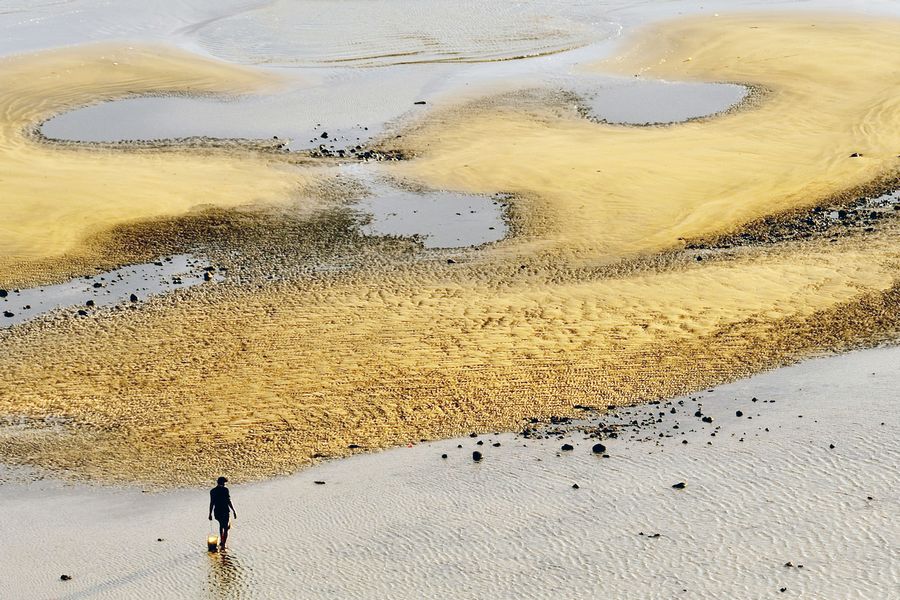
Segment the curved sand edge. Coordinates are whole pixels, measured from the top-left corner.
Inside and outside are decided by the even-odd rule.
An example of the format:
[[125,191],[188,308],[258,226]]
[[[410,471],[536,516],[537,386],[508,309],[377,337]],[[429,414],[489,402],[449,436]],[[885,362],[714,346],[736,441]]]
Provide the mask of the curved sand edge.
[[[255,484],[229,483],[238,513],[228,555],[207,556],[204,551],[206,488],[143,495],[139,490],[39,482],[0,484],[0,509],[6,517],[5,566],[0,588],[12,597],[147,598],[194,598],[204,594],[240,597],[544,598],[549,597],[780,597],[809,598],[878,598],[897,583],[893,544],[900,534],[895,515],[900,508],[897,437],[900,417],[895,391],[900,387],[900,348],[894,347],[815,360],[727,385],[671,404],[630,408],[624,420],[661,416],[663,423],[640,429],[639,439],[604,440],[610,459],[590,455],[591,441],[578,434],[544,440],[514,438],[511,434],[434,442],[326,463],[293,476]],[[692,415],[697,405],[714,423],[706,425]],[[486,455],[479,465],[469,457],[476,448]],[[572,453],[557,452],[566,441],[576,446]],[[677,481],[688,482],[684,491],[670,488]],[[73,575],[71,582],[58,581],[62,573]]]
[[[609,132],[584,120],[499,113],[510,138],[490,129],[474,148],[465,145],[469,121],[436,128],[427,155],[391,171],[435,174],[465,158],[478,168],[449,170],[452,187],[504,185],[523,189],[521,214],[531,219],[531,232],[482,252],[411,262],[400,251],[365,254],[352,270],[314,274],[282,259],[283,249],[261,259],[260,277],[244,287],[223,286],[149,303],[138,310],[0,334],[9,355],[0,357],[0,410],[37,426],[24,432],[4,429],[0,444],[7,459],[106,481],[151,481],[164,485],[197,482],[212,468],[259,478],[297,470],[320,457],[347,454],[351,443],[372,449],[477,430],[516,429],[529,417],[571,413],[575,404],[620,404],[674,395],[788,363],[815,353],[874,343],[898,332],[897,229],[894,220],[833,242],[828,236],[769,248],[746,248],[721,256],[648,257],[648,269],[608,270],[628,248],[652,249],[673,234],[718,229],[736,216],[819,200],[818,193],[884,172],[895,160],[877,153],[854,159],[830,143],[864,140],[870,127],[892,120],[892,97],[866,87],[850,94],[836,129],[799,132],[802,154],[788,159],[759,109],[665,130],[666,145],[639,147],[662,133],[648,130],[617,131],[630,152],[591,153]],[[841,95],[845,72],[819,68],[820,48],[802,53],[808,39],[798,34],[796,18],[765,32],[801,55],[766,62],[766,70],[799,79],[792,93],[821,108],[808,86],[829,96]],[[898,44],[894,21],[863,27],[828,21],[829,50],[881,72],[885,49]],[[746,47],[769,59],[771,47],[744,33],[741,19],[696,32],[722,51],[707,60],[715,71],[717,60]],[[733,140],[756,147],[753,132],[765,134],[777,155],[721,163],[734,169],[714,169],[702,160],[709,152],[727,159]],[[290,254],[312,261],[348,250],[332,239],[322,246],[296,244]],[[890,144],[899,128],[877,129],[871,147]],[[46,420],[67,423],[61,435],[46,435]],[[810,116],[795,107],[787,113],[800,129]],[[879,83],[893,90],[900,83],[889,73]],[[591,179],[608,163],[617,175]],[[471,119],[492,123],[496,115],[478,113]],[[691,146],[697,135],[712,145]],[[682,171],[688,162],[704,169]],[[285,241],[304,233],[298,226]],[[283,280],[269,281],[274,268]]]

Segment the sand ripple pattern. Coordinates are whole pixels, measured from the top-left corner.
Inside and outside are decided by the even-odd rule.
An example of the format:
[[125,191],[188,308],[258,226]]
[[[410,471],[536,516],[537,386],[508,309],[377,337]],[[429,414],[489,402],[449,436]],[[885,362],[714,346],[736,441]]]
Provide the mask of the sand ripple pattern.
[[[154,495],[104,488],[0,485],[0,508],[7,519],[0,596],[14,598],[342,598],[479,598],[722,598],[889,599],[900,575],[896,554],[900,448],[897,443],[900,409],[894,398],[900,382],[900,350],[894,347],[815,361],[724,387],[690,401],[633,440],[607,440],[609,460],[590,455],[590,441],[577,434],[562,440],[515,440],[509,435],[450,440],[332,462],[294,476],[253,485],[232,484],[238,515],[228,556],[207,556],[204,551],[206,490],[201,488]],[[630,416],[642,422],[662,407],[632,408]],[[697,404],[716,421],[707,427],[691,415]],[[557,454],[564,440],[575,444],[575,452]],[[486,459],[476,466],[469,456],[477,447]],[[74,575],[71,582],[58,582],[60,572]],[[684,491],[670,489],[676,481],[688,482]]]
[[618,28],[602,20],[597,8],[584,1],[567,7],[563,15],[556,2],[546,0],[528,4],[504,0],[496,2],[427,0],[412,2],[400,0],[342,0],[334,3],[317,0],[277,0],[264,6],[191,27],[187,31],[212,53],[227,60],[254,64],[305,65],[315,64],[376,65],[429,62],[471,62],[504,60],[549,54],[581,46],[613,35]]

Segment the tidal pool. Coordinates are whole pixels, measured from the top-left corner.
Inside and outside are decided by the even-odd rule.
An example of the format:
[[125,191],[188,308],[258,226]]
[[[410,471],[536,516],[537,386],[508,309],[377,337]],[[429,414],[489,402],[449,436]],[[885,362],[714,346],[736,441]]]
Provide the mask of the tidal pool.
[[83,317],[96,308],[144,300],[148,297],[199,284],[205,281],[220,281],[224,276],[214,270],[205,259],[186,254],[162,258],[156,262],[133,265],[114,270],[76,278],[60,284],[23,289],[0,290],[0,329],[30,320],[57,309],[67,309]]
[[737,84],[693,82],[679,82],[636,79],[630,81],[583,91],[579,95],[589,117],[609,123],[635,125],[670,124],[720,113],[733,107],[745,99],[749,91],[746,87]]

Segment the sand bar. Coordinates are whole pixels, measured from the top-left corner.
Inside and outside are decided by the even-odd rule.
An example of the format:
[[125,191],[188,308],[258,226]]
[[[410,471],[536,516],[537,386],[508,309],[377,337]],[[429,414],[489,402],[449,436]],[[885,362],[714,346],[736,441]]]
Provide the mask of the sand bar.
[[[707,120],[657,128],[612,127],[590,122],[562,102],[551,114],[529,94],[436,113],[402,139],[420,157],[384,171],[426,182],[426,188],[486,193],[510,192],[510,238],[477,250],[429,253],[401,243],[357,239],[337,214],[323,219],[215,216],[204,238],[218,245],[223,264],[253,263],[245,285],[219,285],[149,302],[140,311],[0,332],[7,354],[0,357],[0,410],[16,423],[29,423],[34,429],[3,429],[0,444],[8,460],[102,480],[138,480],[163,485],[201,481],[210,468],[255,478],[290,472],[323,456],[346,455],[350,444],[377,448],[480,430],[518,429],[528,417],[571,413],[573,404],[617,404],[676,395],[823,352],[874,343],[899,331],[897,223],[890,217],[835,235],[708,252],[685,249],[681,236],[713,237],[754,218],[863,192],[864,183],[888,181],[898,161],[888,150],[899,141],[893,123],[899,80],[882,57],[900,38],[896,21],[753,16],[684,20],[669,25],[660,48],[643,41],[605,67],[668,77],[746,82],[770,89],[755,106]],[[183,230],[179,218],[132,231],[140,240]],[[322,260],[345,265],[338,271],[309,273]],[[851,86],[852,64],[869,74]],[[718,48],[712,56],[693,46]]]

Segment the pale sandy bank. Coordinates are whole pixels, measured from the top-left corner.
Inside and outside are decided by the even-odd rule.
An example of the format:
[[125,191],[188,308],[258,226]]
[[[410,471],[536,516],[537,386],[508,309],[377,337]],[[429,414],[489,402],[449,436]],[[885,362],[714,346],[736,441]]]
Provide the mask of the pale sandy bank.
[[[326,463],[294,476],[251,485],[231,485],[239,516],[228,557],[205,554],[205,488],[146,495],[137,490],[4,481],[0,488],[4,530],[0,596],[7,598],[389,598],[889,598],[898,588],[900,456],[897,433],[900,422],[900,347],[863,351],[784,368],[673,403],[635,408],[625,421],[659,415],[662,423],[606,442],[610,459],[591,455],[591,443],[578,434],[550,440],[516,439],[509,434],[438,442]],[[708,425],[693,416],[698,403],[714,421]],[[470,458],[473,449],[484,451],[485,459],[477,465]],[[671,489],[680,480],[688,484],[684,490]],[[568,441],[575,451],[558,451]]]

